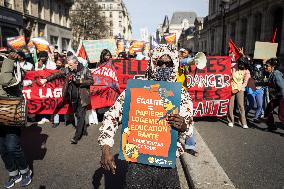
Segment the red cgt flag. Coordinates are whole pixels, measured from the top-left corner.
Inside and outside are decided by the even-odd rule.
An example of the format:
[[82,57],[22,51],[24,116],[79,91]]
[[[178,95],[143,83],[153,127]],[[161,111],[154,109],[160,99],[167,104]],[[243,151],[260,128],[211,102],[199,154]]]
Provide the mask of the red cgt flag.
[[81,41],[77,50],[76,55],[78,57],[80,57],[86,60],[87,58],[87,56],[83,46],[82,41]]
[[229,54],[233,53],[235,58],[235,62],[236,61],[241,57],[241,53],[240,53],[239,49],[232,40],[231,38],[229,41]]
[[272,43],[275,43],[277,35],[277,30],[279,29],[275,28],[275,30],[273,34],[272,41]]

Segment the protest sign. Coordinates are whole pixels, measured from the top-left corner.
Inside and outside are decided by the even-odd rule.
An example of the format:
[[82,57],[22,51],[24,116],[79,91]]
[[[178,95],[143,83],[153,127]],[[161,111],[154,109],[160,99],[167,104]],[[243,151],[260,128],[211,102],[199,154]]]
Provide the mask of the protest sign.
[[111,106],[114,104],[120,93],[120,90],[117,76],[115,68],[114,68],[111,63],[110,65],[104,65],[92,70],[91,70],[93,78],[94,78],[94,84],[90,87],[91,93],[91,103],[92,109],[96,109]]
[[207,66],[201,70],[197,70],[196,74],[194,73],[189,74],[187,80],[188,90],[193,101],[194,109],[194,117],[210,116],[214,116],[221,117],[227,115],[227,112],[232,91],[231,82],[232,78],[231,67],[231,61],[230,57],[219,57],[207,57]]
[[278,47],[278,43],[262,42],[256,41],[255,44],[254,59],[260,59],[267,60],[272,58],[276,58],[277,57],[276,55]]
[[147,68],[148,62],[147,60],[136,60],[122,59],[124,60],[119,59],[115,59],[114,58],[113,63],[117,71],[118,78],[121,91],[125,89],[128,80],[138,76],[144,76]]
[[12,48],[12,49],[19,50],[20,48],[25,46],[26,45],[25,38],[24,36],[16,36],[18,37],[13,37],[7,38],[7,42],[8,46]]
[[90,63],[100,62],[100,55],[103,49],[108,49],[111,53],[114,56],[116,52],[116,44],[115,39],[102,39],[100,40],[83,40],[83,45],[87,55],[87,57]]
[[166,40],[167,44],[175,44],[176,42],[176,33],[172,33],[168,35],[166,35],[164,36],[165,40]]
[[39,38],[32,38],[31,40],[34,44],[37,50],[37,52],[44,51],[48,52],[49,50],[49,42],[45,39],[41,37],[37,37]]
[[157,81],[143,80],[129,80],[127,86],[123,110],[122,127],[121,134],[122,134],[120,146],[119,158],[127,161],[164,167],[175,167],[178,132],[170,126],[166,120],[167,115],[172,113],[176,114],[179,113],[181,93],[181,83],[174,83]]
[[28,108],[28,113],[33,114],[66,114],[71,111],[69,108],[68,104],[66,102],[62,103],[62,88],[64,83],[64,79],[59,79],[55,80],[52,82],[48,82],[45,86],[41,86],[39,80],[43,78],[45,78],[56,72],[58,72],[54,70],[43,70],[39,71],[30,71],[26,73],[25,80],[29,80],[33,82],[31,86],[25,86],[23,89],[23,94],[27,100]]

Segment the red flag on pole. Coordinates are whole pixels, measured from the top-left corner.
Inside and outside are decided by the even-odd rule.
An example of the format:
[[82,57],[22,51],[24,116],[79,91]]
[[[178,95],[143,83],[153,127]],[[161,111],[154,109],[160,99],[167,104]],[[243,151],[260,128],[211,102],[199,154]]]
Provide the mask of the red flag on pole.
[[81,57],[86,60],[87,58],[86,52],[85,52],[82,41],[81,40],[78,48],[76,54],[77,57]]
[[275,28],[275,30],[273,34],[272,41],[272,43],[275,43],[277,35],[277,28]]
[[232,54],[233,52],[235,59],[236,62],[241,56],[241,54],[239,50],[239,49],[232,40],[231,38],[229,41],[229,54]]

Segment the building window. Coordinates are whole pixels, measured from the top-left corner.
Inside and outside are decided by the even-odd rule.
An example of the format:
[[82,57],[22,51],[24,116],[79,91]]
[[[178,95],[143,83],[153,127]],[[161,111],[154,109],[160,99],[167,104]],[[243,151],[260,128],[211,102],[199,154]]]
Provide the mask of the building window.
[[214,51],[215,35],[214,37],[215,34],[215,31],[213,30],[211,30],[211,55]]
[[43,1],[39,1],[38,6],[38,12],[39,18],[44,19],[44,2]]
[[261,35],[262,19],[262,14],[260,13],[258,13],[254,15],[254,23],[253,30],[254,36],[253,34],[254,38],[254,41],[260,41]]
[[236,23],[232,23],[231,25],[230,36],[233,41],[235,41],[236,31]]
[[105,9],[105,4],[102,4],[102,8]]
[[240,42],[241,48],[242,46],[245,50],[246,48],[246,44],[247,30],[247,19],[242,19],[241,22],[241,33],[240,37],[241,37]]
[[216,4],[217,4],[216,0],[213,0],[212,3],[212,13],[215,13],[216,11]]
[[110,30],[110,36],[113,36],[113,30]]
[[50,36],[50,41],[51,45],[56,46],[58,46],[58,37],[56,36]]
[[62,50],[66,50],[67,51],[69,47],[70,39],[64,38],[62,38]]
[[26,14],[30,14],[30,1],[29,0],[25,0],[23,1],[24,7],[24,13]]
[[12,0],[4,0],[4,6],[7,8],[12,9],[13,8],[13,4]]
[[55,18],[54,17],[54,8],[53,1],[50,1],[50,21],[54,23]]
[[111,20],[109,24],[110,24],[110,28],[111,27],[113,26],[113,22]]
[[119,27],[122,27],[122,21],[119,21]]
[[108,17],[112,18],[113,17],[112,12],[110,12],[110,16]]
[[61,5],[58,6],[59,18],[59,24],[62,25],[63,25],[63,14],[62,16],[63,10]]
[[111,5],[110,3],[110,9],[114,8],[113,7],[112,3]]
[[39,37],[45,36],[45,29],[46,25],[42,23],[38,23],[38,36],[41,36]]

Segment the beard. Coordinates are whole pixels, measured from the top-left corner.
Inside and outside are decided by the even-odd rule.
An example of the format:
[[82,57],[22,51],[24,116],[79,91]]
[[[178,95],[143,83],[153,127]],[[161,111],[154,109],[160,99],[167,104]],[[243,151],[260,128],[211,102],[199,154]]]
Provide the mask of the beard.
[[153,79],[157,81],[168,81],[170,79],[171,75],[173,72],[173,68],[171,67],[167,67],[163,68],[161,67],[157,67],[155,72],[154,77]]

